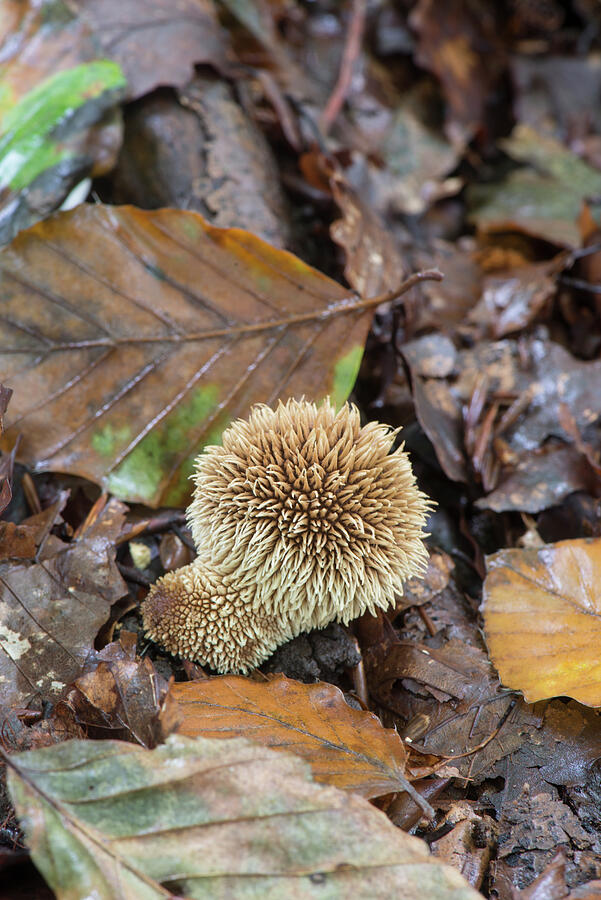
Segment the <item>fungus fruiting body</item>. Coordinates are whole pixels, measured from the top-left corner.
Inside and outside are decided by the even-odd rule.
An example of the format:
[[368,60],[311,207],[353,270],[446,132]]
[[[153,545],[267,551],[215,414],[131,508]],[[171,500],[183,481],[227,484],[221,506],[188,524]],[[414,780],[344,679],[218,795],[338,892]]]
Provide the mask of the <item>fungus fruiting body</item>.
[[266,659],[277,646],[303,631],[324,626],[335,620],[346,623],[365,612],[389,607],[407,579],[422,572],[428,559],[423,537],[430,501],[417,487],[408,457],[401,446],[391,452],[397,432],[373,422],[361,427],[358,409],[346,403],[338,413],[327,400],[321,407],[303,400],[290,400],[274,409],[262,405],[254,406],[247,420],[237,421],[223,432],[222,445],[207,447],[197,458],[194,496],[187,515],[199,556],[193,564],[162,577],[152,588],[142,610],[147,634],[170,651],[223,671],[246,671]]

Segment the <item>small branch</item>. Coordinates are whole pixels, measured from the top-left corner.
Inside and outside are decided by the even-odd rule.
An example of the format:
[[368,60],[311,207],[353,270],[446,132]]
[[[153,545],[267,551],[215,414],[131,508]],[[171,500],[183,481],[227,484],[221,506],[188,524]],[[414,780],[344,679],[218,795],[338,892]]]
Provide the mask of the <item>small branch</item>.
[[376,297],[363,301],[364,306],[375,306],[386,303],[394,302],[411,289],[417,284],[427,280],[436,281],[442,281],[444,277],[442,272],[437,269],[428,269],[417,272],[410,276],[397,288]]
[[351,86],[353,71],[356,61],[359,56],[365,28],[366,12],[367,4],[366,0],[352,0],[351,12],[337,81],[332,93],[320,117],[320,126],[324,136],[328,132],[339,114],[348,95]]

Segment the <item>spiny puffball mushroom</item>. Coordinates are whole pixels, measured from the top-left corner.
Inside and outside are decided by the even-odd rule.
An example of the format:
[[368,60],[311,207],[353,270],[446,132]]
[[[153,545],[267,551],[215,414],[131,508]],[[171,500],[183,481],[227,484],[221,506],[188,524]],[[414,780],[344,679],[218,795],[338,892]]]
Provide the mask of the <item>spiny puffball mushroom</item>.
[[307,401],[290,399],[273,410],[261,404],[252,408],[248,420],[237,420],[222,433],[222,445],[206,447],[196,461],[194,497],[187,515],[199,556],[192,564],[163,576],[151,589],[142,609],[146,634],[169,651],[224,672],[246,672],[267,658],[279,645],[302,632],[324,626],[335,620],[346,623],[364,613],[391,606],[406,580],[423,572],[429,558],[422,538],[431,502],[417,487],[409,459],[402,446],[390,453],[397,431],[373,421],[361,428],[358,408],[346,403],[338,413],[328,400],[319,406]]

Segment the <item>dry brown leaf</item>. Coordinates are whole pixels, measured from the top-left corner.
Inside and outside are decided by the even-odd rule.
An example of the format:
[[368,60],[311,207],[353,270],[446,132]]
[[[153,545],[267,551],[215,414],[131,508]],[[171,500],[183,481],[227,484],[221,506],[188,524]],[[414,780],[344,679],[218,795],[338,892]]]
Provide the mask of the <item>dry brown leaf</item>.
[[333,685],[322,683],[307,685],[278,675],[268,682],[258,683],[235,675],[172,685],[172,695],[178,705],[181,717],[177,732],[193,737],[229,738],[243,736],[276,749],[287,749],[310,762],[315,779],[369,797],[406,789],[407,783],[403,776],[406,756],[402,741],[396,732],[383,727],[378,718],[371,713],[354,709],[347,704],[341,691]]
[[[499,681],[484,651],[457,639],[451,639],[438,647],[407,641],[375,644],[365,652],[364,656],[371,697],[385,709],[393,711],[407,721],[402,733],[410,747],[420,753],[444,757],[447,761],[446,773],[461,774],[473,779],[478,778],[495,762],[516,750],[523,741],[523,734],[533,726],[523,703],[518,705],[508,692],[500,690]],[[419,770],[410,764],[410,770],[417,776]]]
[[563,541],[532,550],[511,549],[501,551],[487,558],[488,573],[484,585],[483,611],[485,624],[485,634],[491,657],[504,684],[522,691],[530,703],[556,696],[569,696],[588,706],[601,706],[601,538]]
[[354,382],[372,315],[348,291],[287,252],[276,250],[245,231],[213,229],[196,213],[165,209],[149,213],[129,207],[83,206],[47,220],[19,235],[0,255],[3,315],[0,325],[0,367],[15,390],[4,440],[9,446],[22,433],[19,457],[36,471],[64,471],[94,480],[115,495],[151,505],[184,505],[189,497],[189,481],[194,459],[204,445],[217,442],[226,423],[246,414],[252,403],[296,395],[318,400],[329,393],[336,405],[345,399]]

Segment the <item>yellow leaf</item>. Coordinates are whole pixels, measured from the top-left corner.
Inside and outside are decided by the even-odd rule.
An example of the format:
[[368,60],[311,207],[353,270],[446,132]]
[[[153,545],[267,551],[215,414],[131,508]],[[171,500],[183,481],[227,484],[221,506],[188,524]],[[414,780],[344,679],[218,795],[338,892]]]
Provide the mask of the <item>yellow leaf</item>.
[[488,574],[484,584],[483,609],[486,639],[492,660],[506,686],[522,691],[529,703],[560,695],[569,696],[588,706],[601,706],[601,539],[580,539],[565,541],[530,550],[503,550],[487,559]]

